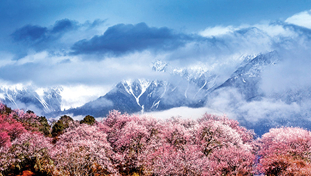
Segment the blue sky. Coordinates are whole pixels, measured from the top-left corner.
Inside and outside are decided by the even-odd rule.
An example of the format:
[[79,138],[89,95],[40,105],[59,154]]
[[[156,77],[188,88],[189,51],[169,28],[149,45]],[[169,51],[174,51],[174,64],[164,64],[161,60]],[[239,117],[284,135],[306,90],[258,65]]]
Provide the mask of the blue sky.
[[[89,0],[68,0],[64,1],[48,0],[1,0],[0,8],[0,84],[8,86],[18,84],[31,85],[39,87],[64,86],[66,90],[74,89],[72,96],[79,95],[92,98],[102,95],[110,90],[112,86],[123,79],[144,77],[150,79],[167,76],[154,72],[150,69],[154,61],[161,60],[180,68],[186,67],[201,66],[223,75],[224,79],[233,71],[240,62],[239,56],[257,54],[277,50],[290,49],[294,51],[297,46],[309,49],[311,24],[311,1],[305,0],[199,0],[188,1],[184,0],[105,0],[101,1]],[[91,95],[81,94],[86,88],[93,90]],[[303,51],[301,55],[306,56],[310,54]],[[70,91],[65,91],[71,99]],[[91,99],[86,97],[84,102]]]
[[188,32],[194,32],[210,26],[221,25],[229,25],[254,24],[262,21],[279,20],[283,20],[296,13],[311,9],[311,1],[303,0],[299,1],[291,0],[280,1],[280,0],[221,0],[196,0],[192,1],[184,0],[152,0],[148,1],[142,0],[132,0],[128,1],[120,0],[105,0],[101,1],[87,0],[71,0],[63,1],[47,0],[43,1],[37,0],[30,0],[26,1],[16,0],[4,0],[0,2],[0,22],[5,25],[1,25],[1,30],[10,30],[28,24],[47,25],[51,25],[58,20],[67,18],[72,20],[76,20],[82,23],[88,20],[92,21],[96,19],[106,20],[109,25],[121,23],[134,24],[144,22],[151,26],[163,27],[164,26],[178,30],[184,30]]

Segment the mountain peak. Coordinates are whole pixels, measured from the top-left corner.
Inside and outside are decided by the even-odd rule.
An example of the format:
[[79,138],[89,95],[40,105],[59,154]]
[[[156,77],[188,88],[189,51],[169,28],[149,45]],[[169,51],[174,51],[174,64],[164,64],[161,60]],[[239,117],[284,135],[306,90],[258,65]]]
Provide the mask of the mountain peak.
[[167,63],[160,60],[158,60],[154,62],[152,68],[153,71],[161,72],[165,72],[167,68],[168,64]]

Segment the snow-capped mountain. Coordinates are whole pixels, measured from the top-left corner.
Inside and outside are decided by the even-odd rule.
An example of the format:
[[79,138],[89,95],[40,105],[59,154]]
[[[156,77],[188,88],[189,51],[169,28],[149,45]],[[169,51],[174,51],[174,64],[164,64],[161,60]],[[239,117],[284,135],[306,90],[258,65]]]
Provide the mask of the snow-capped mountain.
[[0,100],[4,103],[13,108],[29,109],[34,111],[40,115],[44,115],[48,117],[54,117],[65,114],[71,114],[75,116],[82,115],[91,115],[95,117],[104,117],[113,109],[128,113],[140,113],[167,110],[178,107],[188,107],[195,108],[204,107],[225,113],[234,113],[232,117],[238,119],[241,124],[251,129],[256,129],[256,133],[260,135],[266,132],[272,127],[285,125],[285,126],[297,124],[302,127],[311,128],[311,125],[307,125],[306,117],[311,115],[309,107],[311,95],[308,87],[287,90],[284,92],[276,92],[268,94],[259,87],[262,83],[263,75],[268,68],[273,69],[284,62],[277,51],[267,53],[251,56],[244,56],[240,59],[240,63],[233,72],[223,79],[219,74],[203,67],[175,68],[169,64],[159,61],[153,63],[152,70],[158,72],[164,72],[166,75],[165,79],[140,79],[124,80],[115,85],[109,92],[102,96],[79,107],[61,110],[62,104],[66,100],[62,95],[63,88],[34,88],[30,86],[2,86],[0,89]]
[[[111,109],[116,109],[122,112],[132,113],[137,112],[145,112],[166,110],[171,108],[184,106],[191,107],[201,107],[205,105],[210,94],[217,90],[227,86],[236,87],[240,89],[240,91],[244,92],[250,97],[258,96],[256,91],[258,82],[260,79],[260,74],[264,67],[277,61],[277,57],[275,51],[267,54],[255,56],[246,56],[242,61],[240,66],[226,81],[222,82],[219,81],[219,76],[202,67],[178,68],[169,68],[169,65],[160,61],[155,62],[152,68],[154,71],[165,72],[169,72],[170,78],[166,80],[149,80],[145,79],[125,80],[119,83],[109,92],[105,95],[80,107],[66,111],[66,113],[72,113],[75,115],[85,115],[90,114],[97,117],[106,115]],[[250,89],[246,92],[244,91]]]
[[124,80],[118,83],[111,91],[95,100],[89,102],[80,107],[69,109],[61,112],[62,99],[61,95],[62,89],[61,87],[56,88],[42,89],[27,87],[4,87],[0,88],[0,100],[12,107],[17,108],[31,109],[42,114],[49,116],[61,115],[66,113],[76,115],[92,115],[96,117],[101,117],[106,115],[110,110],[115,109],[124,112],[131,113],[157,111],[166,110],[171,108],[184,106],[191,107],[204,107],[209,100],[209,97],[222,88],[229,87],[237,88],[249,101],[262,95],[258,91],[258,83],[261,78],[261,73],[267,65],[272,65],[278,62],[278,55],[275,51],[265,54],[261,54],[257,56],[243,56],[239,67],[224,81],[220,80],[218,75],[210,70],[203,67],[176,68],[164,62],[160,61],[153,63],[152,70],[158,72],[164,72],[169,75],[167,79],[150,80],[146,79],[142,79]]
[[223,88],[228,87],[236,88],[241,92],[248,102],[259,97],[260,96],[262,96],[258,89],[259,89],[258,83],[260,82],[261,78],[261,74],[267,66],[272,65],[273,65],[279,62],[279,57],[278,52],[274,51],[265,54],[261,54],[248,61],[247,63],[241,64],[241,66],[232,74],[230,78],[225,81],[224,83],[212,90],[213,91]]
[[18,109],[31,110],[36,111],[36,113],[42,115],[53,112],[60,111],[61,103],[61,99],[60,92],[63,90],[60,88],[49,88],[45,89],[41,88],[36,88],[29,86],[15,85],[13,86],[1,86],[0,89],[0,101],[6,104],[14,109]]
[[102,116],[107,114],[111,109],[116,109],[122,112],[132,113],[136,112],[153,111],[169,109],[174,107],[185,106],[199,106],[200,102],[202,104],[203,102],[199,100],[194,101],[195,96],[191,94],[191,98],[188,94],[188,90],[191,85],[189,85],[187,89],[178,86],[167,81],[159,80],[155,80],[138,79],[132,80],[123,81],[116,85],[115,88],[105,95],[93,101],[88,103],[81,107],[74,109],[68,110],[68,112],[72,112],[76,115],[80,115],[91,114],[95,116]]

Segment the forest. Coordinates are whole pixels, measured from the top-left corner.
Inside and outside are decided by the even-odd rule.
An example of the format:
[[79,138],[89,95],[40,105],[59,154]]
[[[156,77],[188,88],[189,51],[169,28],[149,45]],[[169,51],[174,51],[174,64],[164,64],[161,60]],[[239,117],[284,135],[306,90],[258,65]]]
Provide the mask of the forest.
[[89,175],[197,175],[258,175],[262,174],[269,175],[311,175],[311,131],[296,127],[287,127],[273,128],[267,133],[259,137],[254,132],[239,125],[238,121],[230,119],[224,116],[205,114],[199,119],[185,119],[174,117],[164,120],[160,120],[156,118],[136,115],[122,114],[117,111],[111,111],[104,120],[99,121],[89,115],[80,121],[74,120],[69,116],[64,115],[59,120],[50,122],[44,117],[37,116],[33,111],[13,110],[5,105],[0,103],[0,176],[23,175],[23,176],[40,175],[72,176]]

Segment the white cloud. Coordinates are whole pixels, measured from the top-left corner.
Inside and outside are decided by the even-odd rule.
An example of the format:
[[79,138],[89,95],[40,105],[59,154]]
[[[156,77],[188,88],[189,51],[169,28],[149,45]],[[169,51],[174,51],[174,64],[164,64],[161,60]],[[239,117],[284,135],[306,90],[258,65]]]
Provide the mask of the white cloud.
[[194,119],[201,118],[205,113],[219,115],[224,115],[223,113],[216,110],[212,110],[212,109],[206,107],[200,108],[179,107],[178,107],[176,108],[174,108],[167,110],[155,112],[149,112],[139,115],[147,116],[151,116],[158,119],[168,119],[172,117],[180,117],[184,119]]
[[261,23],[263,24],[258,24],[254,25],[254,26],[263,31],[273,39],[275,40],[276,39],[272,37],[297,37],[298,35],[293,31],[287,28],[283,28],[285,27],[283,25],[275,24]]
[[209,27],[204,30],[199,32],[200,35],[206,37],[213,37],[213,36],[215,37],[226,34],[234,32],[234,31],[238,29],[231,26],[225,26],[227,27],[221,26],[216,26],[214,27]]
[[[199,32],[199,36],[200,35],[204,37],[225,37],[222,35],[229,35],[229,36],[233,34],[239,30],[243,30],[245,29],[254,27],[257,28],[266,34],[271,37],[284,36],[290,36],[295,35],[295,32],[290,30],[283,27],[283,25],[274,23],[266,22],[261,22],[263,23],[259,23],[252,25],[246,25],[246,24],[235,27],[228,25],[230,26],[221,26],[209,27],[204,30]],[[310,27],[311,25],[311,14],[310,16]]]
[[2,93],[0,93],[0,99],[5,99],[5,95]]
[[286,94],[286,92],[291,91],[303,90],[308,87],[311,87],[311,76],[310,74],[311,62],[310,58],[311,54],[310,49],[305,49],[301,46],[298,45],[290,50],[285,51],[281,49],[280,54],[281,61],[275,65],[273,65],[264,70],[262,74],[262,80],[260,86],[261,90],[265,93],[269,95],[277,93],[278,94]]
[[13,62],[14,55],[10,53],[6,52],[0,51],[1,58],[0,59],[0,68],[5,66],[7,65],[14,64],[15,62],[14,60]]
[[75,86],[73,85],[69,86],[62,86],[63,90],[61,92],[62,101],[61,108],[62,110],[71,108],[75,108],[83,105],[88,102],[96,99],[106,94],[110,89],[110,87],[101,86],[97,86],[77,85]]
[[255,123],[261,120],[269,118],[271,120],[282,118],[286,119],[291,117],[291,115],[296,114],[302,113],[306,109],[301,108],[301,106],[295,102],[287,103],[279,99],[267,98],[263,98],[259,100],[250,101],[246,101],[242,94],[238,90],[234,88],[222,88],[213,93],[215,94],[210,95],[209,100],[206,106],[209,108],[228,115],[229,118],[233,119],[237,119],[242,117],[249,122]]
[[46,52],[32,53],[19,60],[13,61],[17,64],[8,64],[2,67],[0,71],[0,76],[4,81],[8,81],[14,83],[12,84],[30,82],[39,87],[43,87],[65,85],[75,85],[79,84],[88,85],[101,85],[112,86],[124,79],[135,78],[147,78],[145,79],[161,78],[164,73],[159,73],[152,71],[152,62],[159,57],[147,52],[135,53],[120,57],[112,57],[101,60],[88,59],[81,56],[51,55]]
[[311,10],[309,11],[307,11],[301,12],[290,17],[285,20],[285,22],[293,24],[304,27],[309,28],[311,29]]
[[41,62],[47,58],[48,56],[48,52],[38,52],[40,53],[36,53],[30,54],[20,59],[16,62],[16,64],[21,65],[29,63],[36,63]]
[[15,83],[11,84],[13,83],[6,81],[0,79],[0,82],[1,88],[5,89],[18,90],[22,90],[27,87],[30,86],[31,86],[32,83],[31,82],[23,83]]
[[239,107],[238,108],[236,112],[244,114],[245,119],[252,122],[255,122],[261,119],[266,119],[264,118],[270,117],[271,119],[276,118],[274,119],[281,118],[289,118],[291,114],[300,113],[301,111],[300,106],[296,103],[295,102],[288,104],[280,100],[276,100],[264,98],[265,99],[263,99],[259,101],[245,102]]

